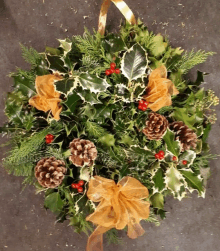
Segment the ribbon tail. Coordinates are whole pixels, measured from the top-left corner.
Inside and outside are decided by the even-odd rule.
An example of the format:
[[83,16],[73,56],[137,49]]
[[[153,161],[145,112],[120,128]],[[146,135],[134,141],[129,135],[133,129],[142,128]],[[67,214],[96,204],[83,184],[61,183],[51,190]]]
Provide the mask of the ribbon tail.
[[104,227],[99,225],[90,236],[87,243],[86,251],[103,251],[103,233],[104,233],[111,229],[113,227]]
[[138,237],[138,236],[142,236],[145,232],[145,231],[140,224],[141,223],[130,223],[132,222],[128,223],[128,230],[127,234],[129,238],[134,239]]

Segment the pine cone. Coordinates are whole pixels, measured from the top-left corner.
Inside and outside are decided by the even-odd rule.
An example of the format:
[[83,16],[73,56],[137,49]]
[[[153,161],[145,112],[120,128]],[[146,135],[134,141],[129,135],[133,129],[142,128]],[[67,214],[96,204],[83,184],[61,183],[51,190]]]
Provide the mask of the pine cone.
[[181,151],[189,150],[192,146],[193,149],[195,149],[197,145],[197,136],[194,132],[193,130],[192,130],[181,121],[177,121],[170,124],[169,127],[174,133],[175,131],[175,139],[180,141],[181,143]]
[[168,123],[167,119],[163,116],[159,114],[151,112],[148,116],[148,120],[146,122],[146,126],[143,130],[143,132],[147,137],[150,140],[158,140],[162,138],[164,134],[167,129],[168,125]]
[[78,139],[74,139],[70,144],[70,147],[72,155],[69,158],[75,166],[77,166],[81,167],[85,165],[90,166],[92,166],[97,156],[97,151],[95,146],[91,141],[77,138]]
[[41,186],[49,188],[54,188],[58,186],[62,183],[64,177],[67,169],[65,168],[65,164],[63,160],[58,160],[54,157],[49,157],[47,158],[42,158],[37,164],[35,168],[35,176]]

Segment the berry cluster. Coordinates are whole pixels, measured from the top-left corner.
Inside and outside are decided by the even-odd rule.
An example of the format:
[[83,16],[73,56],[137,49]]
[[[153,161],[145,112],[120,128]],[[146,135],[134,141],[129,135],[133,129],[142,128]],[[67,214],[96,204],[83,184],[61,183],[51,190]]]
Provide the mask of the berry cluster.
[[47,134],[45,138],[46,144],[48,144],[52,143],[54,139],[54,135],[50,134]]
[[78,192],[81,193],[83,192],[83,187],[82,186],[84,185],[84,181],[82,180],[81,180],[77,183],[72,183],[71,186],[73,189],[77,189]]
[[[173,156],[172,159],[173,161],[177,162],[177,160],[178,160],[176,156]],[[187,165],[188,161],[187,163],[187,160],[182,160],[182,164],[185,165]]]
[[159,152],[154,155],[156,159],[162,160],[163,159],[164,159],[165,154],[163,150],[160,150]]
[[138,109],[144,111],[148,108],[148,106],[149,102],[148,102],[144,100],[140,100],[139,102]]
[[115,67],[116,69],[116,65],[113,61],[110,65],[110,69],[107,69],[105,72],[105,73],[107,76],[113,74],[113,73],[120,74],[121,70],[120,72],[120,69],[117,68],[116,70]]

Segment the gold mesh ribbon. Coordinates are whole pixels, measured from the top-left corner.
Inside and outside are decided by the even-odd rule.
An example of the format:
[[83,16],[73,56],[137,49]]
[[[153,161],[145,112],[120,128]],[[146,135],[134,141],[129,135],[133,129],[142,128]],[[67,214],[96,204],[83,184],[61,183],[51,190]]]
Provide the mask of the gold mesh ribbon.
[[33,106],[39,110],[46,112],[50,110],[51,110],[55,120],[59,120],[60,118],[60,113],[62,109],[59,104],[61,101],[60,97],[60,93],[55,90],[54,81],[63,79],[60,76],[56,75],[49,74],[47,75],[41,76],[37,76],[35,83],[36,90],[38,94],[34,96],[29,100],[29,104]]
[[167,79],[167,70],[165,66],[162,66],[158,68],[154,70],[153,70],[149,77],[149,82],[147,88],[147,93],[144,97],[144,99],[148,102],[149,102],[148,106],[151,110],[155,112],[165,106],[170,106],[172,103],[171,99],[171,95],[176,95],[179,93],[175,86],[174,85],[171,80]]
[[99,17],[98,30],[98,32],[102,35],[104,35],[105,31],[107,15],[108,10],[110,6],[111,1],[112,1],[124,16],[129,23],[133,25],[136,24],[137,24],[137,22],[133,13],[131,10],[123,0],[103,0]]
[[98,225],[97,227],[91,235],[88,240],[87,247],[86,251],[103,251],[103,233],[104,233],[112,228],[115,228],[119,230],[123,229],[128,225],[128,230],[127,234],[130,238],[134,239],[144,234],[144,231],[140,224],[140,220],[149,218],[149,209],[150,203],[143,200],[148,197],[149,193],[147,188],[134,178],[130,177],[125,177],[118,182],[117,184],[112,180],[107,179],[99,176],[94,176],[90,181],[88,190],[87,194],[88,198],[94,202],[100,202],[95,211],[95,212],[87,217],[86,220]]

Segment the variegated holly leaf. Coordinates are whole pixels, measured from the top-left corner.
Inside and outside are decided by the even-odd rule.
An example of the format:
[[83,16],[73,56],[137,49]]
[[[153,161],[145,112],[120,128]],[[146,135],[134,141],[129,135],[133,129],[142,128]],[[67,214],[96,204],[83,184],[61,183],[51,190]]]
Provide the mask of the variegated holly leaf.
[[82,90],[77,93],[81,98],[84,101],[92,105],[96,104],[100,104],[102,103],[99,99],[99,92],[97,95],[96,93],[92,93],[88,90]]
[[84,90],[90,90],[91,93],[96,93],[105,92],[110,85],[109,85],[105,79],[100,78],[95,75],[94,75],[87,73],[84,73],[80,74],[78,79],[80,84]]
[[[182,154],[179,156],[179,163],[181,167],[189,167],[191,166],[193,162],[196,157],[196,152],[192,151],[193,150],[189,150],[187,151],[186,151]],[[187,161],[187,164],[185,165],[182,164],[182,161],[185,160]]]
[[121,67],[122,73],[129,81],[134,80],[135,80],[142,77],[145,73],[148,66],[147,52],[138,44],[136,44],[130,48],[124,55],[122,60],[122,64]]
[[163,138],[166,144],[167,150],[173,154],[174,156],[178,156],[180,152],[180,142],[175,140],[175,133],[168,129],[167,129],[166,133]]
[[88,182],[89,182],[93,168],[89,167],[85,167],[87,166],[83,167],[80,169],[80,180],[84,180]]
[[187,170],[181,169],[180,172],[183,176],[184,177],[187,184],[187,188],[191,193],[195,190],[197,190],[200,197],[205,197],[205,190],[203,185],[203,181],[200,175],[196,175],[192,170]]
[[72,48],[72,42],[68,41],[68,39],[63,39],[65,40],[58,39],[59,43],[60,41],[60,46],[63,50],[64,52],[64,56],[66,56],[68,52],[70,52]]
[[170,168],[168,168],[165,174],[165,183],[167,188],[175,195],[175,194],[180,192],[181,188],[182,185],[183,187],[183,183],[184,179],[181,173],[172,165]]
[[56,88],[56,90],[65,95],[65,96],[69,96],[67,95],[73,91],[71,90],[73,90],[77,87],[78,83],[78,79],[76,78],[74,79],[64,79],[60,81],[55,82]]

